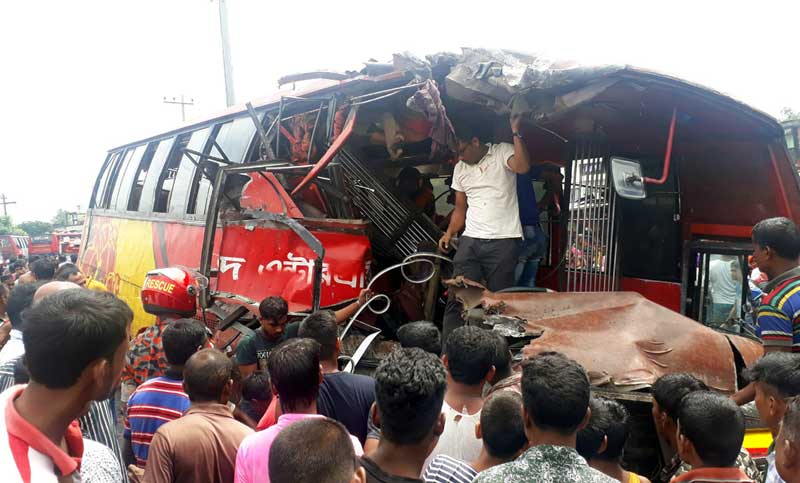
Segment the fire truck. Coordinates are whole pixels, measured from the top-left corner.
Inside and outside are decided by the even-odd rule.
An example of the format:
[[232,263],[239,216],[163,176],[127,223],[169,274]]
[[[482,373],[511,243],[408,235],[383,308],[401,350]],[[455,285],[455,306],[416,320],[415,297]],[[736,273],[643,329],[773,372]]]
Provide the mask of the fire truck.
[[[467,49],[460,54],[439,54],[420,59],[398,54],[389,64],[367,63],[361,72],[343,73],[324,71],[285,76],[277,93],[188,125],[110,149],[100,169],[84,226],[80,262],[83,270],[129,302],[135,313],[134,331],[154,321],[143,309],[138,295],[147,273],[159,267],[184,266],[197,273],[200,318],[217,330],[225,347],[256,324],[257,303],[266,296],[281,295],[296,315],[348,302],[366,287],[383,295],[346,328],[351,367],[375,364],[397,327],[410,320],[441,320],[446,289],[462,300],[468,320],[504,332],[524,358],[545,350],[560,350],[584,364],[596,390],[628,402],[644,429],[648,421],[649,384],[666,372],[690,372],[721,392],[733,393],[743,382],[740,371],[763,353],[752,333],[751,296],[747,281],[751,227],[762,218],[783,215],[799,222],[800,182],[783,141],[783,130],[774,118],[718,92],[671,76],[627,66],[586,67],[514,52]],[[540,224],[549,239],[534,288],[491,293],[478,281],[450,280],[450,262],[435,249],[447,220],[449,181],[456,159],[454,126],[475,121],[491,128],[486,142],[510,142],[509,114],[523,115],[523,136],[532,160],[547,175],[533,184],[540,200]],[[709,267],[724,262],[740,275],[731,311],[720,318],[713,299],[718,290]],[[642,474],[652,474],[661,456],[650,452],[630,464]],[[753,435],[750,449],[765,450],[764,432]],[[411,171],[416,184],[409,192],[398,179]]]
[[57,233],[48,233],[31,237],[29,251],[31,255],[50,255],[54,256],[61,255],[78,254],[80,245],[80,233],[76,232],[61,232]]

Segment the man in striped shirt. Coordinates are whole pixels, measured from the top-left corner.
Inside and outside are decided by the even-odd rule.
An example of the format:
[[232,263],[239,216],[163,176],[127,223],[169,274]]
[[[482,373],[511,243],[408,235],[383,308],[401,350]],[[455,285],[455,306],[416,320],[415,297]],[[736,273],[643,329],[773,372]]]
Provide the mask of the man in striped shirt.
[[181,417],[190,407],[190,400],[183,387],[183,372],[184,366],[190,357],[206,344],[206,329],[195,319],[178,319],[165,328],[162,337],[163,347],[166,358],[170,365],[164,376],[152,378],[140,385],[131,396],[128,402],[124,434],[124,453],[127,462],[144,468],[147,460],[150,443],[155,433],[163,424]]
[[[753,253],[753,260],[759,269],[768,276],[769,281],[764,287],[764,295],[756,315],[757,333],[763,344],[765,353],[774,351],[789,352],[800,352],[800,268],[797,261],[800,256],[800,231],[793,221],[783,217],[764,219],[754,226],[752,231]],[[753,401],[755,396],[755,386],[751,384],[733,395],[734,401],[741,405]]]

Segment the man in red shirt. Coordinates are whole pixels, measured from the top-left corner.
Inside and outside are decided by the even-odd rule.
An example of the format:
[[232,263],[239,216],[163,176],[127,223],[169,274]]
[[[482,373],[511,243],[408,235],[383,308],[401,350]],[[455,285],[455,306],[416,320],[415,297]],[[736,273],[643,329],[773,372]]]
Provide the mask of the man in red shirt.
[[24,337],[26,365],[31,375],[28,386],[14,386],[0,394],[0,482],[53,481],[78,475],[84,444],[76,419],[87,411],[91,402],[108,399],[118,384],[128,340],[128,332],[133,314],[128,306],[112,294],[77,289],[63,291],[47,296],[25,312],[27,325]]

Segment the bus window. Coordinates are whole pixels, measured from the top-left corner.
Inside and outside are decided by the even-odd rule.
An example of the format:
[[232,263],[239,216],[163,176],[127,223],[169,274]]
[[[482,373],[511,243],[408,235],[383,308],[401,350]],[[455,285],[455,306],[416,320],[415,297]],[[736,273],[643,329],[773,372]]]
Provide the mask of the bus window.
[[138,210],[141,197],[149,168],[160,142],[156,141],[148,144],[138,166],[133,178],[133,183],[131,187],[131,191],[127,206],[128,211],[134,211]]
[[92,208],[98,208],[102,207],[102,201],[104,198],[109,175],[113,168],[115,166],[120,154],[119,152],[109,154],[107,161],[104,165],[103,170],[97,183],[95,190],[96,190],[92,205]]
[[243,158],[249,147],[254,137],[256,129],[254,124],[250,117],[242,117],[221,125],[215,139],[216,143],[221,147],[225,156],[218,150],[216,146],[212,146],[210,153],[213,156],[222,158],[226,157],[230,162],[239,164],[243,162]]
[[[108,207],[119,211],[125,211],[129,204],[129,198],[134,179],[139,173],[141,167],[143,156],[147,149],[147,145],[140,145],[130,150],[130,160],[125,171],[118,176],[119,181],[115,190],[114,202]],[[142,184],[145,178],[142,177]],[[146,175],[146,167],[144,172]],[[152,152],[150,156],[152,159]]]
[[153,211],[163,213],[167,212],[171,195],[174,187],[178,169],[181,160],[183,156],[183,149],[187,146],[190,139],[191,133],[185,133],[178,136],[164,167],[161,172],[157,188],[155,194],[155,201]]
[[99,204],[99,208],[107,209],[113,207],[113,202],[112,202],[117,195],[119,182],[125,171],[133,153],[133,149],[129,149],[122,153],[118,158],[112,169],[107,181],[107,185],[102,199]]
[[171,138],[156,142],[157,146],[150,162],[144,181],[141,192],[138,211],[143,212],[147,212],[152,211],[155,203],[156,188],[160,185],[161,175],[174,142],[176,138]]
[[[193,184],[195,177],[196,167],[185,153],[180,158],[180,162],[173,186],[168,207],[168,212],[182,214],[187,212],[187,193],[195,190]],[[193,132],[185,148],[193,151],[202,152],[206,144],[211,129],[210,125],[209,127]],[[192,155],[196,162],[201,160],[196,156]]]

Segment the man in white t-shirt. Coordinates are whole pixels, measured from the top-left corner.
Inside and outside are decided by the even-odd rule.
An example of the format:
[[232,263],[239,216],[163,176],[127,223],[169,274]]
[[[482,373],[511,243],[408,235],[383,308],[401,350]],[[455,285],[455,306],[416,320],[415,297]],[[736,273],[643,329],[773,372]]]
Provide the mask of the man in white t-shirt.
[[[484,283],[489,290],[496,291],[513,286],[515,282],[514,275],[522,229],[520,221],[516,187],[517,175],[527,173],[532,165],[521,132],[521,118],[513,115],[510,120],[514,143],[482,144],[477,128],[467,133],[468,126],[460,125],[458,135],[458,154],[460,159],[454,170],[451,188],[455,193],[455,206],[448,229],[438,243],[442,251],[450,250],[450,239],[464,228],[454,260],[454,277],[460,275],[477,282]],[[444,320],[443,341],[453,329],[463,324],[461,317],[462,306],[452,296],[448,302]]]

